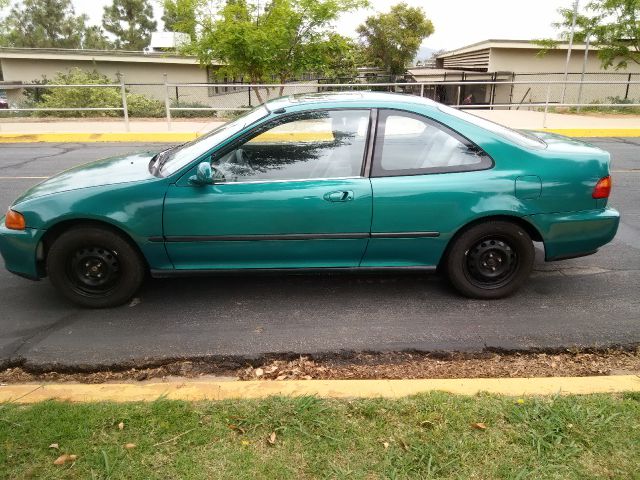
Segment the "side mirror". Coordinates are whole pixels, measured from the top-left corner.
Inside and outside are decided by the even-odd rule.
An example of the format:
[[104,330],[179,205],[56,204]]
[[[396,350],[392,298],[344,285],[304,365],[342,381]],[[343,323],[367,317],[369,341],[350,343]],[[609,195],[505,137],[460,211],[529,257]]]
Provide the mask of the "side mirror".
[[196,185],[210,185],[214,183],[214,180],[211,166],[209,162],[201,162],[197,168],[196,175],[194,175],[189,178],[189,182]]

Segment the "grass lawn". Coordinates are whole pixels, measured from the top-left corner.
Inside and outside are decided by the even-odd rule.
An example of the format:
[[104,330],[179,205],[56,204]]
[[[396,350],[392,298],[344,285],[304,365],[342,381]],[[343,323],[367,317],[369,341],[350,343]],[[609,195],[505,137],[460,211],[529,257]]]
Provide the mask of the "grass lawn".
[[[9,404],[0,406],[0,479],[95,478],[106,479],[195,478],[199,479],[402,478],[438,478],[573,479],[601,478],[640,479],[640,394],[526,398],[520,399],[485,395],[469,397],[435,393],[398,400],[328,400],[312,397],[195,403],[161,400],[152,403],[110,404],[75,404],[48,402],[27,406]],[[54,466],[54,460],[64,453],[78,455],[76,461]]]

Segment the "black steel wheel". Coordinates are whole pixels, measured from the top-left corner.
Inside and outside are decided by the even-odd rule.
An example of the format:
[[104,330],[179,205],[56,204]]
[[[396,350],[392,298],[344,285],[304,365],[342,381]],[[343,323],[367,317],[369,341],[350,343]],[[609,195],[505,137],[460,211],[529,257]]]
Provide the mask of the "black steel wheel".
[[67,272],[70,281],[74,286],[77,292],[82,295],[93,296],[97,295],[100,296],[106,294],[115,287],[119,278],[120,270],[118,258],[118,253],[99,246],[87,246],[78,249],[70,255]]
[[528,277],[532,269],[535,253],[531,239],[527,232],[517,224],[505,221],[490,221],[470,227],[455,238],[445,260],[447,273],[452,284],[459,292],[468,297],[485,299],[500,298],[510,295],[518,289]]
[[137,250],[126,238],[109,228],[91,225],[73,227],[60,235],[49,248],[46,260],[47,272],[51,282],[62,294],[74,302],[84,307],[97,308],[113,307],[125,303],[136,293],[143,281],[146,270],[145,265]]

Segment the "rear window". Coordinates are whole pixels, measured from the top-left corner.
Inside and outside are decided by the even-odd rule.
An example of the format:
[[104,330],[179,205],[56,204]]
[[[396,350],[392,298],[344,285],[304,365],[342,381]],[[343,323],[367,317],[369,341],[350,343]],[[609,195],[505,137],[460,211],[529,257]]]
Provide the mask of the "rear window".
[[480,117],[445,105],[438,105],[439,110],[445,113],[463,120],[496,134],[521,146],[531,148],[545,148],[546,144],[544,141],[532,134],[525,132],[517,131],[486,119]]

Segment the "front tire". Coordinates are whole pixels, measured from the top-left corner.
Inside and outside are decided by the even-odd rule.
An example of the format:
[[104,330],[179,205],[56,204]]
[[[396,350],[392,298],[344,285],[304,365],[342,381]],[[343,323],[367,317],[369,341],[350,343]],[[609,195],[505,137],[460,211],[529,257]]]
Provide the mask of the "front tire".
[[140,287],[145,277],[145,266],[138,252],[127,239],[110,229],[97,226],[78,226],[65,231],[56,239],[49,249],[46,261],[47,272],[51,282],[58,291],[78,305],[90,308],[106,308],[121,305],[130,300]]
[[469,228],[456,238],[446,258],[446,270],[450,281],[454,288],[467,297],[481,299],[496,299],[508,296],[520,288],[530,275],[535,257],[535,252],[531,238],[525,230],[516,224],[504,221],[488,221]]

